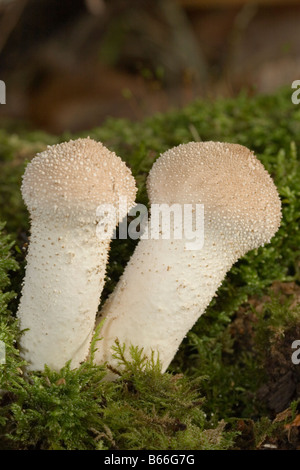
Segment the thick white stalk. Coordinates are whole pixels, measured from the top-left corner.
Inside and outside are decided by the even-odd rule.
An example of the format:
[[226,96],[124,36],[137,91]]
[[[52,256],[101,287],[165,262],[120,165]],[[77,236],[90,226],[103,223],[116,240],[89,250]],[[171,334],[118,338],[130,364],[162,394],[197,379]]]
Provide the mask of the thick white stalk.
[[105,319],[100,335],[102,338],[94,360],[99,363],[106,361],[113,365],[117,365],[112,356],[112,347],[116,340],[127,345],[127,354],[130,345],[139,346],[149,358],[152,352],[159,358],[164,372],[168,367],[183,339],[199,317],[203,314],[228,271],[237,258],[232,250],[221,241],[216,240],[212,242],[210,236],[206,235],[203,248],[199,250],[186,250],[187,240],[141,240],[130,260],[114,292],[105,304],[97,321],[98,324]]
[[[24,358],[29,360],[29,369],[38,370],[43,369],[44,364],[56,369],[61,368],[66,362],[72,358],[72,367],[77,367],[82,360],[87,356],[95,322],[95,316],[100,300],[100,296],[103,288],[109,245],[109,240],[99,240],[96,236],[96,228],[87,226],[78,228],[70,227],[69,223],[62,222],[55,225],[43,225],[40,220],[32,221],[30,245],[28,250],[26,272],[19,309],[20,325],[21,329],[29,329],[22,335],[20,344]],[[70,322],[70,312],[73,318]]]

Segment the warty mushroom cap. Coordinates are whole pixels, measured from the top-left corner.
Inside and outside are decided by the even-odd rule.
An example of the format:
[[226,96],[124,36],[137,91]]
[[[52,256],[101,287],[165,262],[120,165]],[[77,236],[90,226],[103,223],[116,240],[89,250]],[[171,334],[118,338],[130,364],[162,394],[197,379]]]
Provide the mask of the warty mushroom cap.
[[119,197],[127,197],[129,208],[134,204],[136,189],[135,183],[130,171],[122,160],[113,152],[109,150],[101,143],[89,138],[83,138],[50,146],[44,151],[38,154],[27,167],[23,177],[22,188],[21,188],[24,201],[32,216],[36,214],[44,217],[51,215],[58,217],[80,220],[95,216],[97,207],[101,204],[118,204]]
[[214,142],[191,142],[186,144],[182,144],[167,151],[155,162],[150,172],[147,182],[149,198],[152,204],[204,204],[205,222],[204,231],[224,239],[227,244],[234,245],[238,256],[242,255],[247,251],[263,245],[268,242],[276,232],[280,224],[281,216],[281,202],[276,188],[271,177],[262,164],[248,148],[238,144]]

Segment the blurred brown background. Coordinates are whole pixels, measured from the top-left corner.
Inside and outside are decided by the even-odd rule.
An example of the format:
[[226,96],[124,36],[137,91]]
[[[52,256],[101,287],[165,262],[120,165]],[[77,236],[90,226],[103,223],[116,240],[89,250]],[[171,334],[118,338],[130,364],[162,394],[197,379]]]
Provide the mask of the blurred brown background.
[[300,0],[91,0],[0,0],[0,80],[5,81],[7,90],[6,104],[0,104],[0,124],[13,119],[28,123],[32,127],[58,133],[64,131],[76,131],[99,125],[109,116],[140,119],[155,112],[181,106],[198,97],[231,96],[246,88],[252,93],[271,92],[300,78]]

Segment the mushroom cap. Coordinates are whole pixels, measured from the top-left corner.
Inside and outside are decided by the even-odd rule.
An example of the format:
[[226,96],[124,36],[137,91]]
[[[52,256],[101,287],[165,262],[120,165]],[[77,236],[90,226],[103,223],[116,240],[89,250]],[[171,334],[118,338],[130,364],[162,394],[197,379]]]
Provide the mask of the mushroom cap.
[[269,242],[279,227],[281,218],[281,202],[276,188],[271,177],[262,164],[248,148],[237,144],[214,142],[191,142],[186,144],[182,144],[163,153],[154,164],[149,174],[147,182],[149,198],[152,204],[204,204],[204,233],[221,237],[225,243],[240,246],[240,254]]
[[135,181],[128,167],[115,153],[109,150],[101,143],[89,138],[80,138],[48,147],[45,151],[38,154],[28,165],[25,171],[21,188],[24,201],[31,213],[55,214],[59,216],[86,215],[95,214],[97,207],[101,204],[118,204],[120,198],[127,198],[128,208],[134,204],[136,189]]

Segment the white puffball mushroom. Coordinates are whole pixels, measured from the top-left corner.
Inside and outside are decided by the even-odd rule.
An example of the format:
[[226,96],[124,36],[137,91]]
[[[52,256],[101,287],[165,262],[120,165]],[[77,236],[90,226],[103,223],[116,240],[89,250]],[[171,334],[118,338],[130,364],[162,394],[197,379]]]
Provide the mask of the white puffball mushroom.
[[241,145],[215,142],[191,142],[168,150],[154,163],[148,178],[148,191],[151,204],[179,204],[204,205],[204,243],[201,249],[187,249],[189,239],[141,239],[138,244],[115,290],[104,306],[98,321],[105,319],[101,334],[103,338],[96,354],[96,361],[100,363],[107,361],[113,365],[117,365],[111,353],[116,338],[121,344],[137,346],[142,347],[145,354],[158,353],[163,372],[167,369],[185,335],[204,312],[231,266],[248,251],[268,243],[279,227],[281,218],[281,202],[276,188],[270,176],[253,152]]
[[[27,166],[22,183],[22,196],[31,216],[31,236],[26,260],[27,264],[18,314],[21,330],[28,329],[21,337],[20,344],[23,357],[28,361],[28,370],[42,370],[45,364],[56,370],[60,369],[68,360],[72,359],[71,366],[76,368],[88,355],[101,293],[103,288],[110,241],[97,236],[97,222],[101,221],[96,213],[100,204],[111,204],[117,208],[120,198],[127,197],[128,209],[134,205],[136,190],[135,181],[129,169],[119,157],[100,143],[88,138],[84,138],[51,146],[34,158]],[[112,232],[118,220],[111,221],[110,232]]]

